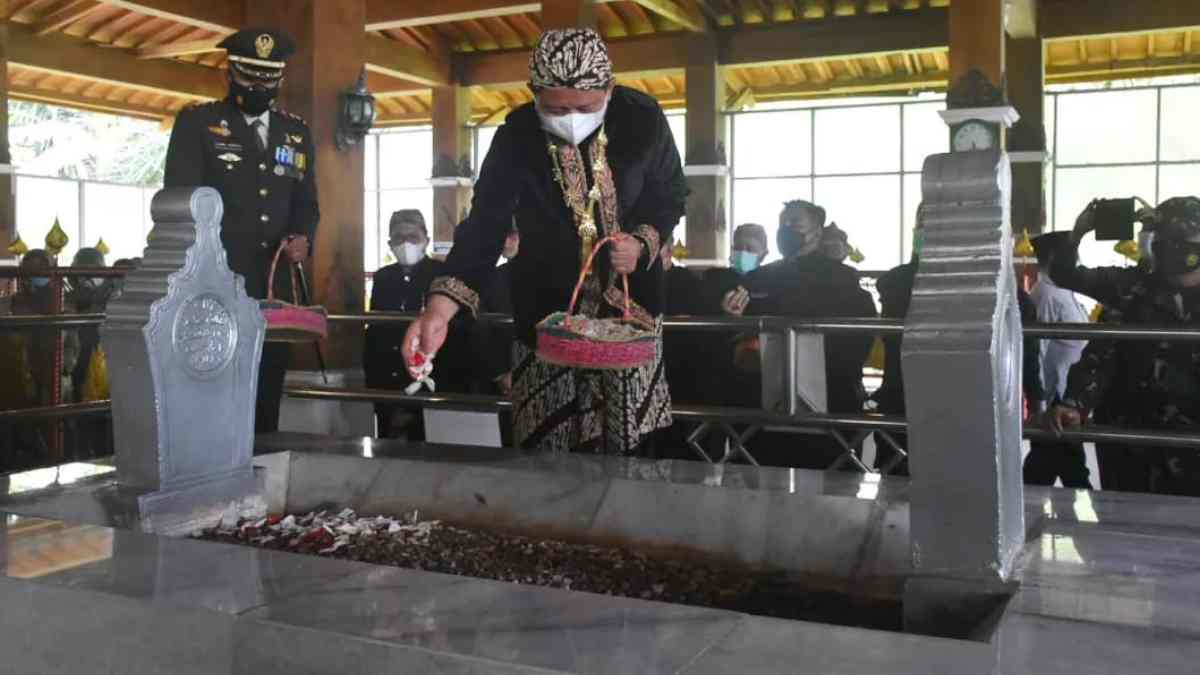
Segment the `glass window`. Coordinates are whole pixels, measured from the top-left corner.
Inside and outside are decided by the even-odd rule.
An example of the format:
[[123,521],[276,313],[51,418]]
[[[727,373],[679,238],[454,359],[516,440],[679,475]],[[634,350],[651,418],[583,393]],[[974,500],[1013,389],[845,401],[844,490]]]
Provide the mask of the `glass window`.
[[[843,174],[900,171],[900,106],[890,106],[820,110],[815,113],[815,153],[817,174]],[[759,146],[759,150],[772,147],[772,152],[763,154],[774,154],[774,146],[769,142]]]
[[805,176],[811,174],[811,113],[807,111],[785,111],[781,112],[740,114],[734,118],[734,132],[733,167],[737,177]]
[[[378,230],[380,234],[380,241],[386,243],[388,236],[388,227],[392,213],[401,209],[419,209],[424,217],[432,238],[433,218],[433,191],[431,187],[424,188],[384,190],[379,193],[379,202]],[[384,250],[380,252],[385,258],[388,252]],[[380,247],[387,248],[382,243]]]
[[80,230],[78,182],[71,180],[21,176],[16,179],[17,205],[17,231],[30,249],[44,247],[44,240],[57,218],[63,231],[68,235],[69,242],[59,255],[59,264],[68,265],[79,246]]
[[84,235],[86,239],[81,245],[94,246],[102,237],[111,251],[106,259],[109,264],[118,259],[142,256],[145,247],[150,221],[148,214],[149,205],[143,201],[144,189],[138,186],[92,183],[84,183],[84,208],[83,221],[86,225]]
[[[910,261],[912,254],[912,233],[915,227],[917,211],[922,199],[922,175],[918,173],[911,173],[903,175],[903,203],[901,245],[901,263]],[[866,266],[870,269],[888,269],[871,265]]]
[[[1175,161],[1200,159],[1200,134],[1196,134],[1196,111],[1200,109],[1200,87],[1162,89],[1162,128],[1160,142],[1161,159],[1165,161]],[[1187,194],[1194,194],[1198,191],[1194,189]]]
[[[1155,193],[1155,168],[1151,166],[1130,167],[1115,167],[1059,169],[1057,173],[1057,182],[1055,198],[1055,229],[1061,231],[1072,229],[1078,215],[1092,199],[1099,197],[1104,198],[1127,197],[1137,195],[1149,200],[1148,196]],[[1124,258],[1113,251],[1114,242],[1096,242],[1090,235],[1080,244],[1080,258],[1082,263],[1090,266],[1123,265]]]
[[1062,164],[1083,164],[1153,162],[1156,156],[1157,96],[1156,89],[1059,95],[1059,115],[1070,123],[1058,125],[1057,163]]
[[864,269],[888,269],[899,264],[901,252],[899,237],[901,229],[900,205],[901,185],[900,175],[884,176],[841,177],[817,178],[815,182],[815,197],[813,201],[826,209],[828,221],[837,223],[840,228],[848,234],[850,243],[864,254],[865,260],[859,266]]
[[378,144],[378,134],[369,134],[364,141],[364,184],[366,190],[374,190],[378,188],[378,178],[377,174],[378,164],[377,160]]
[[379,187],[383,189],[403,187],[419,187],[427,184],[432,175],[432,130],[379,134],[379,145],[380,160],[379,169]]
[[1157,202],[1162,202],[1169,198],[1179,196],[1193,196],[1200,195],[1200,164],[1176,164],[1160,166],[1159,189]]
[[363,234],[364,248],[364,271],[372,272],[381,266],[383,254],[387,249],[386,241],[387,239],[386,222],[381,230],[379,226],[378,203],[378,193],[374,191],[369,191],[365,193],[364,204],[364,230]]
[[491,145],[497,130],[498,126],[477,127],[476,133],[475,148],[476,156],[475,171],[477,175]]
[[667,114],[667,120],[679,154],[682,162],[686,164],[686,119],[684,114]]
[[1055,106],[1056,96],[1052,95],[1046,95],[1044,103],[1044,124],[1046,136],[1046,144],[1047,152],[1053,157],[1055,150],[1055,119],[1056,115]]
[[944,102],[936,102],[928,104],[912,104],[903,106],[904,114],[904,171],[922,171],[925,158],[933,154],[949,152],[949,128],[938,113],[945,108]]
[[746,223],[759,223],[766,229],[770,252],[766,260],[774,260],[779,258],[775,243],[775,233],[778,227],[779,215],[785,202],[795,199],[811,199],[811,179],[784,178],[786,179],[742,179],[734,181],[733,227],[729,228],[731,233],[738,225]]

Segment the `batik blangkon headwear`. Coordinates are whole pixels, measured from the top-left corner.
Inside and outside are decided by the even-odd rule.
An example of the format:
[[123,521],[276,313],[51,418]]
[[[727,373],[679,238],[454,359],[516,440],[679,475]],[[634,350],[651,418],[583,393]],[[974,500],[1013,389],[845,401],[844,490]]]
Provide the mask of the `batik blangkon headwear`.
[[530,84],[532,88],[567,88],[583,90],[596,90],[608,88],[613,79],[613,69],[606,45],[600,35],[593,29],[565,29],[545,31],[539,40],[530,58]]

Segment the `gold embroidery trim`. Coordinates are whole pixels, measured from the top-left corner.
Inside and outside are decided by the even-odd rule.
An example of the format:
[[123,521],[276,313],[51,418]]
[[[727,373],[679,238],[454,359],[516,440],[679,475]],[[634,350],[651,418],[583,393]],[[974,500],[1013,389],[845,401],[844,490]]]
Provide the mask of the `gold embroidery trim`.
[[658,231],[650,225],[642,224],[637,227],[634,232],[634,236],[642,240],[646,246],[648,255],[647,270],[652,266],[661,249],[661,241]]
[[472,314],[478,316],[480,296],[463,281],[457,278],[448,276],[434,278],[431,284],[428,295],[440,294],[450,298],[470,310]]

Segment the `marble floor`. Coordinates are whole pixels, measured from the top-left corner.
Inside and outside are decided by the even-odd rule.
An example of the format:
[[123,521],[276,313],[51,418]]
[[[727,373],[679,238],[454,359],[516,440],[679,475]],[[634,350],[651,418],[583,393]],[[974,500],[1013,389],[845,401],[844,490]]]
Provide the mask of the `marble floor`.
[[[1200,652],[1200,500],[1035,488],[1026,492],[1028,535],[1019,570],[1020,587],[989,641],[966,641],[761,618],[727,612],[523,586],[144,534],[104,521],[101,493],[113,478],[109,465],[81,464],[46,472],[7,476],[0,487],[0,669],[0,673],[525,673],[646,674],[673,673],[1045,673],[1197,673]],[[575,464],[575,471],[621,473],[639,480],[691,484],[711,491],[727,490],[734,474],[742,489],[768,492],[810,489],[860,501],[904,500],[903,482],[867,482],[861,477],[741,469],[725,472],[693,463],[652,467],[611,462]],[[325,448],[329,454],[410,457],[469,462],[468,454],[349,442]],[[524,464],[529,471],[569,470],[534,466],[529,460],[496,454],[476,461]],[[57,504],[50,519],[38,505]],[[278,441],[300,451],[298,439]]]

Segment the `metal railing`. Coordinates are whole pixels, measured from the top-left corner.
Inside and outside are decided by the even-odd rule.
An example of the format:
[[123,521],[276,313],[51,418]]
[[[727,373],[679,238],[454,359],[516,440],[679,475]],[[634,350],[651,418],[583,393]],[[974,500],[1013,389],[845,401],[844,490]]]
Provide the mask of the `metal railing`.
[[[819,429],[836,439],[845,451],[835,464],[851,463],[865,469],[854,450],[868,433],[875,432],[878,439],[892,448],[896,458],[886,470],[897,465],[907,454],[892,434],[905,432],[908,425],[903,418],[869,414],[830,414],[807,412],[775,412],[761,409],[676,405],[672,410],[674,418],[700,424],[688,439],[689,445],[707,461],[723,461],[739,456],[755,461],[744,445],[757,430],[776,427]],[[673,316],[664,318],[664,327],[671,330],[797,334],[797,333],[903,335],[903,320],[871,318],[794,319],[783,317]],[[511,403],[497,397],[445,394],[408,395],[391,390],[289,387],[284,392],[291,397],[330,400],[384,402],[475,411],[499,411],[511,408]],[[80,267],[56,267],[33,271],[0,267],[0,278],[32,275],[51,277],[58,315],[0,317],[0,330],[37,327],[67,329],[102,325],[104,314],[62,315],[62,279],[67,276],[123,277],[124,269]],[[1200,330],[1169,326],[1036,323],[1023,327],[1024,335],[1038,338],[1173,341],[1200,341]],[[1200,434],[1124,429],[1091,425],[1057,434],[1043,428],[1027,427],[1024,435],[1027,439],[1146,445],[1164,447],[1200,447]],[[111,409],[107,401],[63,405],[60,387],[54,387],[56,395],[47,407],[0,411],[0,425],[35,419],[56,419],[70,416],[104,414]],[[408,324],[416,318],[416,313],[372,312],[332,314],[327,319],[334,323],[367,324]],[[702,448],[703,435],[716,430],[726,435],[726,456],[715,460]],[[478,320],[488,323],[512,324],[511,316],[483,313]],[[795,391],[794,367],[787,367],[788,391]],[[61,430],[53,447],[61,452]],[[735,431],[734,425],[750,425],[747,431]],[[854,432],[848,439],[841,431]]]

